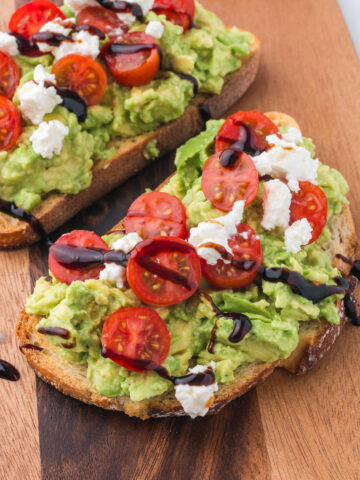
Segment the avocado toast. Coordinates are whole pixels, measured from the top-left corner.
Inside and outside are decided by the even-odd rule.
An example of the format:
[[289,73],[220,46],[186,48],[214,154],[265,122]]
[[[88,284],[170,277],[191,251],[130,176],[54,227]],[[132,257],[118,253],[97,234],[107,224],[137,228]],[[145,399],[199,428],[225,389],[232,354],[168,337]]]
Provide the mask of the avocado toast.
[[[9,57],[6,64],[18,70],[19,84],[15,93],[10,92],[8,96],[21,114],[22,127],[16,143],[2,147],[0,167],[0,248],[10,248],[30,244],[39,239],[39,231],[51,232],[80,210],[115,187],[158,157],[175,149],[203,128],[205,116],[220,117],[246,90],[255,78],[259,60],[259,42],[255,36],[235,28],[226,28],[220,20],[196,2],[191,17],[196,28],[176,25],[167,20],[166,11],[155,8],[158,2],[150,2],[154,10],[148,12],[149,2],[144,2],[145,18],[131,10],[132,3],[128,1],[126,13],[113,12],[100,1],[80,2],[84,9],[78,10],[77,1],[70,0],[60,10],[52,3],[54,21],[44,25],[34,25],[33,31],[22,30],[16,21],[23,9],[30,9],[34,1],[15,12],[10,24],[11,35],[0,36],[0,54]],[[151,52],[161,62],[153,78],[147,78],[149,72],[139,71],[135,80],[121,77],[112,63],[117,56],[115,46],[131,41],[152,48]],[[88,98],[85,107],[81,96],[75,110],[66,98],[61,104],[61,89],[73,92],[82,75],[80,67],[72,79],[62,80],[70,67],[81,64],[84,58],[93,64],[91,74],[107,77],[107,85],[101,98]],[[111,28],[98,23],[104,9],[110,15],[121,16],[120,25]],[[31,57],[20,46],[25,38],[32,47],[38,46],[46,55]],[[36,103],[45,104],[55,102],[40,119]],[[69,41],[76,45],[80,42],[79,50],[62,51]],[[49,31],[58,32],[48,41],[60,44],[56,47],[45,43]],[[106,34],[105,40],[99,31],[88,30],[99,24]],[[117,32],[121,26],[123,30],[120,38]],[[96,85],[96,92],[101,91],[100,85]],[[156,35],[149,39],[149,31]],[[115,53],[108,53],[111,46]],[[93,14],[94,9],[101,13]]]
[[[158,306],[154,309],[165,322],[171,334],[170,355],[162,364],[175,379],[185,375],[190,367],[202,365],[214,371],[217,389],[213,389],[209,401],[197,414],[215,413],[232,400],[241,395],[272,373],[276,367],[283,367],[294,373],[305,373],[327,352],[346,323],[342,299],[346,292],[334,283],[340,272],[346,278],[349,274],[349,267],[336,257],[337,253],[353,259],[355,253],[356,239],[352,217],[346,200],[347,186],[342,176],[332,168],[318,164],[316,181],[326,195],[328,212],[326,224],[317,240],[293,253],[285,249],[284,229],[278,227],[268,230],[261,226],[268,199],[263,194],[269,176],[261,178],[258,192],[252,203],[243,210],[243,222],[259,233],[263,255],[263,264],[274,272],[279,268],[301,274],[314,293],[324,284],[337,294],[310,300],[284,284],[255,278],[240,290],[225,288],[215,289],[203,281],[198,292],[185,302],[169,306],[161,306],[154,296]],[[145,304],[137,299],[139,284],[133,284],[136,294],[124,284],[115,289],[116,280],[101,274],[99,280],[78,281],[68,285],[58,281],[41,279],[20,317],[17,327],[18,340],[30,364],[39,376],[63,392],[88,403],[142,418],[195,414],[170,381],[160,376],[157,370],[144,373],[134,373],[114,362],[114,358],[101,356],[101,341],[104,350],[104,323],[114,313]],[[178,172],[157,190],[180,198],[186,209],[187,227],[190,231],[189,241],[193,241],[199,224],[218,220],[226,224],[223,212],[216,210],[203,194],[199,181],[204,163],[214,153],[214,137],[218,142],[224,121],[210,121],[206,131],[180,148],[176,158]],[[314,157],[314,148],[311,140],[298,137],[299,128],[295,121],[285,114],[270,113],[265,116],[280,128],[281,135],[289,141],[291,136]],[[131,207],[124,223],[120,222],[104,239],[110,247],[116,250],[116,242],[127,237],[133,219]],[[67,339],[45,334],[55,327],[71,332]],[[234,325],[239,318],[243,320],[240,324],[240,338],[229,340],[234,333]],[[189,182],[184,189],[182,181]],[[127,235],[123,238],[125,225]]]

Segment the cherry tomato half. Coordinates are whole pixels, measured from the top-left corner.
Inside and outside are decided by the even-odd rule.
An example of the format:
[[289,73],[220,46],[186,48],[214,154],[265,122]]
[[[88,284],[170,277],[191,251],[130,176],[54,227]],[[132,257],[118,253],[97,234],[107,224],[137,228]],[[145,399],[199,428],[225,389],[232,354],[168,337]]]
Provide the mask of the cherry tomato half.
[[150,192],[142,195],[136,199],[130,207],[124,222],[125,229],[126,233],[136,232],[144,239],[159,236],[171,236],[181,238],[187,238],[186,217],[186,213],[185,208],[180,200],[176,196],[161,192]]
[[230,166],[223,166],[220,162],[222,151],[210,157],[205,163],[203,170],[201,182],[203,192],[206,198],[211,202],[214,207],[224,211],[231,211],[235,202],[240,200],[244,200],[246,205],[250,204],[256,196],[259,188],[259,179],[257,170],[251,158],[246,154],[242,152],[233,152],[233,158],[237,160],[231,162]]
[[119,365],[129,370],[137,372],[145,372],[154,369],[163,363],[167,359],[170,349],[171,335],[166,324],[154,309],[147,307],[133,307],[118,310],[108,317],[103,328],[101,340],[104,355]]
[[15,105],[9,100],[6,97],[0,96],[0,151],[8,151],[14,147],[20,135],[21,131],[21,117],[19,112]]
[[290,209],[290,225],[298,220],[305,218],[308,220],[313,229],[311,241],[308,243],[310,244],[316,241],[321,234],[326,224],[328,207],[327,198],[325,194],[321,188],[309,182],[299,182],[300,189],[297,193],[293,193]]
[[117,36],[128,31],[128,26],[123,23],[120,19],[116,12],[108,9],[102,8],[101,6],[95,7],[87,7],[81,10],[77,18],[77,22],[79,26],[86,25],[91,25],[97,28],[110,37],[113,36]]
[[[214,265],[210,265],[202,258],[202,271],[204,276],[210,283],[216,287],[224,289],[240,289],[252,283],[255,279],[257,275],[259,265],[262,260],[262,252],[260,240],[258,235],[252,228],[245,224],[239,224],[235,235],[231,236],[228,243],[233,253],[233,263],[226,263],[221,259]],[[249,268],[244,269],[242,262],[250,261]],[[240,268],[236,266],[236,262],[240,262]]]
[[62,58],[55,63],[52,69],[52,73],[56,76],[57,85],[74,91],[80,95],[86,102],[88,106],[96,105],[104,95],[107,84],[107,78],[106,73],[102,66],[93,59],[77,54],[72,54]]
[[160,55],[153,37],[142,32],[132,32],[125,35],[121,40],[121,45],[153,45],[152,49],[140,49],[139,51],[131,53],[115,53],[111,52],[111,48],[117,48],[110,45],[105,52],[105,60],[113,76],[118,83],[129,87],[136,86],[142,86],[147,84],[154,78],[160,67],[161,60]]
[[[78,280],[83,281],[90,279],[99,279],[100,271],[105,267],[98,267],[90,269],[84,269],[78,270],[72,269],[70,270],[56,260],[51,253],[51,249],[50,247],[49,260],[49,268],[56,279],[63,283],[70,284],[74,281]],[[68,245],[81,247],[94,248],[105,250],[109,250],[108,245],[97,235],[94,232],[82,230],[77,230],[64,235],[59,238],[54,245]]]
[[16,64],[12,58],[8,55],[0,51],[0,95],[11,99],[15,92],[20,80],[20,72]]
[[223,125],[219,132],[215,142],[215,151],[220,152],[229,148],[236,142],[247,141],[244,137],[248,134],[244,130],[243,123],[251,128],[251,139],[248,139],[250,142],[254,151],[261,151],[265,150],[267,146],[266,137],[272,134],[276,134],[280,136],[279,130],[273,122],[261,112],[256,110],[250,111],[240,111],[230,116]]
[[56,18],[66,19],[66,15],[52,2],[47,0],[34,0],[22,6],[15,11],[10,20],[8,27],[10,32],[22,35],[24,37],[29,40],[37,33],[39,32],[42,26]]
[[194,0],[155,0],[152,10],[156,12],[156,14],[161,15],[165,15],[168,21],[180,26],[186,31],[190,28],[193,22],[193,18],[195,13],[195,4]]
[[201,280],[201,268],[200,259],[192,246],[183,240],[173,237],[156,237],[140,243],[132,252],[129,259],[127,270],[127,278],[130,286],[139,299],[148,304],[162,306],[169,306],[186,300],[194,294],[198,288]]

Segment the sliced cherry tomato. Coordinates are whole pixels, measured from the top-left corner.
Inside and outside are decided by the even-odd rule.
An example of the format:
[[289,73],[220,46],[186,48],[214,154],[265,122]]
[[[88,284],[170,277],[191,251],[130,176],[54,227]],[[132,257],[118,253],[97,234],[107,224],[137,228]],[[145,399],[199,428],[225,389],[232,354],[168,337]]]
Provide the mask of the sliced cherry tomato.
[[198,288],[201,280],[201,268],[200,259],[192,246],[183,240],[173,237],[156,237],[140,243],[132,252],[129,259],[127,270],[127,277],[129,285],[140,300],[151,305],[166,306],[172,305],[186,300],[194,294]]
[[0,151],[8,151],[14,147],[20,135],[21,131],[21,117],[19,112],[15,105],[9,100],[6,97],[0,96]]
[[299,182],[300,189],[297,193],[293,193],[290,209],[290,225],[298,220],[305,218],[308,220],[313,229],[311,241],[308,243],[310,244],[316,241],[322,233],[327,221],[327,214],[328,208],[327,197],[321,188],[309,182]]
[[102,8],[101,6],[95,7],[87,7],[81,10],[77,18],[77,24],[81,26],[82,25],[91,25],[97,28],[110,37],[113,36],[118,36],[128,31],[128,26],[123,22],[120,19],[116,12],[108,9]]
[[15,11],[10,20],[8,27],[10,32],[22,35],[24,37],[29,40],[37,33],[39,32],[42,26],[56,18],[66,19],[66,15],[52,2],[47,0],[34,0],[22,6]]
[[206,198],[211,202],[214,207],[224,211],[231,211],[235,202],[239,200],[244,200],[246,205],[250,204],[256,196],[259,188],[259,179],[257,170],[251,158],[246,154],[242,152],[233,152],[233,160],[229,166],[223,166],[220,162],[222,151],[210,157],[205,163],[201,181],[203,191]]
[[190,28],[193,22],[193,18],[195,13],[195,4],[194,0],[155,0],[154,5],[152,9],[154,11],[159,15],[165,15],[168,21],[180,26],[186,31]]
[[0,95],[11,99],[15,92],[20,80],[20,73],[18,68],[16,64],[12,58],[8,55],[0,51]]
[[230,238],[228,243],[233,253],[232,258],[224,248],[218,247],[220,253],[222,253],[225,260],[232,261],[232,263],[226,263],[221,259],[214,265],[210,265],[203,259],[201,260],[203,275],[210,283],[216,287],[224,289],[240,289],[252,283],[256,278],[259,266],[262,260],[262,251],[259,237],[255,231],[247,225],[240,223],[237,227],[237,233]]
[[152,49],[141,49],[133,53],[115,53],[110,50],[117,47],[110,45],[105,52],[105,60],[113,76],[118,83],[129,87],[136,86],[142,86],[147,84],[154,78],[160,67],[161,60],[157,46],[153,37],[142,32],[132,32],[125,35],[121,40],[120,45],[153,45]]
[[[279,130],[273,122],[261,112],[256,110],[250,111],[239,111],[228,118],[220,130],[215,143],[215,151],[220,152],[229,148],[236,142],[246,145],[249,151],[244,148],[245,152],[251,154],[255,154],[266,149],[268,145],[266,141],[266,136],[273,134],[280,136]],[[244,128],[244,124],[250,128],[250,130]]]
[[118,310],[108,317],[103,328],[101,340],[104,355],[119,365],[129,370],[137,372],[145,372],[154,369],[162,364],[167,358],[169,354],[170,348],[171,335],[166,324],[156,311],[148,307],[133,307]]
[[[100,272],[104,267],[99,267],[88,269],[74,270],[76,269],[69,269],[54,259],[50,248],[49,259],[49,269],[58,281],[69,284],[77,280],[84,281],[90,279],[98,279]],[[105,250],[109,250],[108,245],[96,234],[94,232],[82,230],[76,230],[68,234],[62,236],[56,241],[54,245],[69,245],[74,246],[100,249]]]
[[51,72],[56,76],[57,85],[74,91],[80,95],[86,102],[88,106],[96,105],[104,95],[107,84],[107,78],[106,73],[102,66],[93,59],[77,54],[72,54],[62,58],[55,63]]
[[136,199],[130,207],[124,222],[126,233],[136,232],[144,239],[159,236],[171,236],[181,238],[187,238],[186,217],[186,211],[181,201],[174,196],[163,192],[150,192],[142,195]]

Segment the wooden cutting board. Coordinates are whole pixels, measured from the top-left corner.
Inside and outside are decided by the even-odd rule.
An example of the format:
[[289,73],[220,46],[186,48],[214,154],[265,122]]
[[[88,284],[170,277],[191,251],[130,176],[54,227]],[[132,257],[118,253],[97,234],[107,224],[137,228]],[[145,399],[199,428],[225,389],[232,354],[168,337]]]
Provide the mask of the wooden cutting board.
[[[354,480],[360,478],[360,370],[357,364],[359,356],[360,330],[349,326],[324,360],[305,377],[293,377],[282,371],[276,372],[269,380],[229,406],[217,416],[193,421],[187,418],[141,421],[86,405],[66,397],[36,378],[19,352],[14,337],[14,327],[19,310],[39,275],[46,272],[46,252],[39,246],[8,253],[0,253],[0,332],[6,333],[8,339],[0,347],[0,358],[11,360],[21,371],[21,380],[16,383],[2,381],[0,391],[0,478],[9,480],[23,478],[32,479],[185,479],[308,480],[329,479]],[[203,0],[204,5],[218,14],[228,25],[235,24],[256,33],[262,41],[262,62],[257,80],[236,108],[285,111],[296,117],[305,135],[312,136],[318,148],[318,154],[324,162],[336,167],[347,177],[351,186],[350,198],[359,231],[360,218],[358,214],[360,173],[359,136],[360,112],[360,72],[358,60],[336,0],[222,0]],[[173,159],[169,158],[157,162],[92,207],[81,213],[60,231],[65,232],[74,227],[91,228],[102,234],[123,216],[132,200],[147,187],[154,187],[173,171]],[[27,2],[2,0],[1,27],[5,31],[7,21],[14,7]]]

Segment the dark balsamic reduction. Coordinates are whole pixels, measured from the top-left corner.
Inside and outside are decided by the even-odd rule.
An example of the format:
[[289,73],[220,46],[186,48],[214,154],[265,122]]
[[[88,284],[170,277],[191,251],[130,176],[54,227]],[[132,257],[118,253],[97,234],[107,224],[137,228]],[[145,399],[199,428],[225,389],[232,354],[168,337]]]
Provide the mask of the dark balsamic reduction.
[[30,350],[41,351],[44,349],[40,347],[29,343],[25,344],[19,345],[19,349],[24,355],[24,350]]
[[41,56],[45,54],[39,50],[38,47],[33,41],[26,38],[19,34],[11,32],[9,32],[9,34],[15,37],[20,54],[32,57]]
[[129,255],[128,255],[121,251],[106,250],[91,248],[59,244],[50,246],[50,252],[56,261],[70,270],[85,270],[100,267],[106,262],[113,262],[125,267],[127,263]]
[[353,261],[350,259],[340,254],[335,255],[344,262],[351,266],[351,275],[355,276],[359,281],[360,279],[360,260],[357,260]]
[[18,381],[20,378],[20,374],[16,368],[12,365],[4,360],[0,360],[0,378],[3,379],[10,381]]
[[115,0],[116,1],[108,0],[96,0],[103,8],[115,11],[121,13],[129,11],[139,20],[142,21],[146,20],[144,18],[142,9],[139,4],[135,3],[129,3],[125,1],[121,1]]
[[199,106],[199,111],[204,121],[206,122],[212,118],[212,115],[210,109],[208,105],[204,103]]
[[159,366],[154,369],[161,377],[166,379],[170,381],[175,385],[203,386],[207,386],[211,385],[215,383],[215,378],[213,370],[211,368],[207,368],[204,372],[200,373],[190,373],[184,376],[180,377],[171,376],[165,368],[161,366]]
[[115,55],[118,54],[132,54],[141,52],[146,51],[150,51],[157,45],[152,43],[136,44],[114,43],[112,44],[111,44],[107,50],[107,53]]
[[62,34],[51,32],[45,31],[43,32],[39,32],[32,37],[32,41],[34,42],[45,43],[51,46],[57,47],[59,46],[64,42],[73,43],[74,41],[73,39]]
[[81,123],[85,121],[87,117],[87,104],[83,98],[76,92],[65,88],[59,87],[54,84],[50,82],[45,82],[45,87],[54,87],[58,95],[62,98],[62,102],[60,105],[67,109],[69,111],[77,116],[79,123]]
[[86,25],[79,25],[75,26],[74,30],[77,32],[83,31],[87,31],[88,32],[92,35],[94,35],[98,36],[100,40],[105,40],[106,36],[100,29],[94,26],[89,24],[84,24]]
[[39,327],[37,331],[41,334],[53,336],[57,336],[67,340],[68,339],[69,339],[71,335],[69,330],[59,327]]
[[168,71],[173,73],[179,77],[180,78],[188,81],[193,84],[194,94],[195,95],[198,93],[199,89],[199,83],[197,79],[193,76],[191,75],[178,72],[168,69],[166,69],[162,71]]

